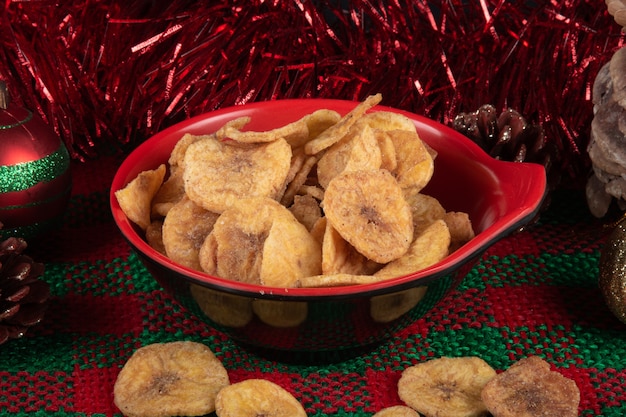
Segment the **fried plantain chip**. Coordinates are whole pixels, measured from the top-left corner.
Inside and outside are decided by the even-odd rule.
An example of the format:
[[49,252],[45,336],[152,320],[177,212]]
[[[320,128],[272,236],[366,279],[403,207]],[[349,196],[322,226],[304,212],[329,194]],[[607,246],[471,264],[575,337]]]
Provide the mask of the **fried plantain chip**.
[[219,215],[204,209],[185,196],[170,209],[163,223],[162,232],[163,243],[167,256],[175,262],[196,270],[202,270],[199,260],[199,251],[207,236],[212,230],[214,225],[217,220]]
[[166,173],[166,164],[161,164],[158,168],[141,172],[122,189],[116,191],[115,196],[122,210],[128,219],[145,231],[151,222],[151,203],[153,198],[162,184]]
[[444,216],[443,220],[445,221],[450,231],[451,237],[450,254],[475,237],[471,222],[467,213],[461,212],[447,212]]
[[359,252],[375,262],[386,263],[398,258],[406,253],[413,239],[413,225],[411,211],[398,184],[391,174],[385,170],[342,172],[330,182],[326,190],[323,208],[327,219],[343,238],[347,241]]
[[285,181],[290,168],[292,151],[290,147],[284,139],[262,144],[237,145],[230,142],[222,142],[208,138],[191,144],[185,154],[183,175],[185,190],[190,199],[210,211],[220,213],[240,199],[246,197],[268,197],[276,199],[281,197],[284,191]]
[[396,405],[398,406],[393,406],[387,407],[375,413],[372,417],[421,417],[416,411],[409,407],[401,405]]
[[417,192],[421,191],[431,179],[434,172],[434,160],[417,133],[404,130],[389,131],[389,135],[394,144],[397,157],[397,165],[395,169],[392,173],[396,178],[401,188],[405,189],[409,188]]
[[519,360],[503,372],[494,377],[484,386],[481,395],[486,407],[494,416],[501,417],[577,417],[580,399],[580,392],[575,382],[556,371],[552,371],[549,363],[537,356],[531,356]]
[[450,243],[450,233],[447,226],[443,220],[437,220],[427,227],[425,231],[415,238],[406,254],[401,257],[386,264],[386,265],[374,274],[381,279],[387,279],[406,275],[423,269],[435,264],[447,256]]
[[441,357],[417,364],[409,367],[404,370],[398,383],[398,395],[406,404],[420,413],[429,416],[464,417],[482,417],[486,415],[487,409],[481,398],[481,392],[484,386],[496,375],[496,371],[483,360],[477,357]]
[[182,341],[180,342],[158,343],[147,345],[136,350],[124,365],[117,378],[113,390],[115,404],[126,417],[165,417],[181,415],[190,416],[198,416],[208,414],[215,411],[217,393],[230,384],[226,369],[207,346],[196,342]]
[[371,275],[359,275],[340,273],[339,274],[310,276],[301,278],[297,281],[295,286],[301,288],[312,288],[333,287],[368,284],[382,281],[380,280],[382,279]]
[[316,137],[305,144],[305,152],[310,155],[314,155],[328,148],[340,140],[345,135],[346,135],[354,123],[364,114],[382,100],[382,94],[377,94],[368,97],[344,116],[336,123],[326,129]]
[[366,125],[361,129],[352,129],[339,141],[326,150],[317,164],[317,179],[322,188],[327,188],[329,182],[336,176],[342,172],[365,170],[376,170],[380,168],[382,161],[381,151],[377,140],[373,130]]
[[263,245],[260,278],[261,285],[285,288],[293,287],[299,278],[311,275],[321,274],[321,247],[319,243],[299,221],[284,207],[276,203],[277,207],[275,216]]
[[223,388],[218,394],[216,400],[216,413],[218,417],[306,417],[307,415],[304,409],[300,403],[291,393],[275,383],[268,380],[252,378],[240,381]]
[[356,275],[370,275],[382,267],[381,265],[369,259],[360,253],[344,239],[340,235],[329,222],[326,222],[326,229],[323,237],[322,254],[322,274],[327,275],[343,274]]

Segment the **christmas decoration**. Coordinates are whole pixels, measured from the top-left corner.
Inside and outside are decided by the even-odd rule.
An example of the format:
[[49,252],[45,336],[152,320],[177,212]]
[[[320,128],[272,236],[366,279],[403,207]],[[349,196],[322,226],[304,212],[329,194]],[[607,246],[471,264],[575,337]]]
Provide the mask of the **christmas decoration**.
[[577,184],[588,175],[589,161],[585,152],[592,114],[591,87],[598,70],[623,43],[624,36],[601,0],[558,2],[501,1],[392,2],[384,0],[333,1],[329,0],[268,2],[260,0],[199,2],[175,0],[169,2],[94,0],[87,9],[81,0],[43,0],[35,2],[8,2],[0,14],[0,62],[0,78],[16,81],[23,104],[45,118],[67,144],[72,157],[85,159],[105,151],[110,144],[130,149],[147,137],[179,120],[221,107],[255,101],[302,97],[361,99],[372,93],[383,93],[383,104],[422,114],[448,125],[458,113],[473,110],[487,102],[499,109],[512,108],[540,123],[548,139],[558,150],[559,159],[552,164]]
[[599,265],[599,278],[598,282],[600,290],[609,309],[620,321],[626,323],[626,218],[618,223],[614,230],[610,234],[602,250]]
[[[594,116],[591,125],[590,139],[587,148],[593,171],[586,184],[586,194],[588,206],[592,214],[599,218],[604,217],[610,209],[611,204],[614,200],[620,210],[626,209],[626,69],[626,47],[622,47],[615,52],[607,63],[605,63],[598,73],[593,84],[592,96]],[[621,26],[626,25],[626,6],[620,1],[607,1],[607,8],[610,13]]]
[[[40,322],[46,311],[50,294],[49,285],[40,279],[44,271],[43,263],[34,262],[32,258],[23,254],[28,244],[22,238],[10,237],[0,243],[0,344],[12,339],[22,337],[29,328]],[[0,230],[3,226],[0,222]]]
[[516,110],[510,108],[498,113],[497,109],[492,104],[485,104],[473,112],[468,113],[464,112],[457,115],[452,122],[453,128],[468,137],[478,144],[485,151],[495,158],[507,161],[539,163],[544,166],[546,170],[548,192],[554,190],[559,184],[561,177],[559,169],[553,169],[554,161],[558,161],[558,153],[553,141],[547,141],[542,126],[530,122]]
[[614,18],[615,22],[624,27],[626,27],[626,2],[623,0],[606,0],[607,9]]
[[69,198],[71,189],[70,158],[67,149],[59,137],[38,117],[28,110],[11,104],[5,83],[0,81],[0,145],[2,149],[0,153],[0,219],[5,226],[0,232],[0,238],[11,236],[30,238],[49,230],[60,223]]

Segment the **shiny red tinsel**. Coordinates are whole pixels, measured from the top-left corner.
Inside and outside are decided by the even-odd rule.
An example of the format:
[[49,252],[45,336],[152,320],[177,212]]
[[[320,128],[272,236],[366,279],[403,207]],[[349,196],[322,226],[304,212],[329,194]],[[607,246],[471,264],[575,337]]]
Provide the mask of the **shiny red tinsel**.
[[511,107],[543,125],[548,138],[561,150],[561,166],[576,178],[587,166],[585,150],[592,113],[591,86],[599,69],[625,41],[621,29],[607,12],[604,1],[450,0],[439,2],[384,0],[333,1],[329,0],[246,0],[204,2],[176,0],[170,2],[105,0],[5,1],[0,16],[0,79],[7,80],[13,99],[39,112],[62,136],[75,159],[97,156],[103,145],[133,146],[155,132],[182,119],[217,108],[253,101],[300,97],[360,99],[371,93],[382,92],[383,104],[409,110],[449,124],[456,114],[490,103],[499,108]]

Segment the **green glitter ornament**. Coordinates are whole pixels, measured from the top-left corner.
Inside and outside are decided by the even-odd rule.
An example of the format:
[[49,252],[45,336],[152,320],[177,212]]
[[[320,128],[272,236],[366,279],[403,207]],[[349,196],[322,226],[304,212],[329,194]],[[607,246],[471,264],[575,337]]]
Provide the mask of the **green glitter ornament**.
[[60,139],[44,121],[28,110],[11,104],[6,84],[0,80],[0,220],[5,226],[0,231],[0,239],[10,237],[32,238],[58,226],[62,221],[71,190],[70,158],[67,149]]

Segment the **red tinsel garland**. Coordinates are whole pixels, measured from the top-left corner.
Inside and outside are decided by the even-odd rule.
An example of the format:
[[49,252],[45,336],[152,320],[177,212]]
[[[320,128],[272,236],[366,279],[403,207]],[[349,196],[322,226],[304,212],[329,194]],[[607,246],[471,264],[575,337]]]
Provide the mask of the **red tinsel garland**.
[[384,104],[412,111],[449,124],[456,114],[490,103],[501,109],[512,107],[531,120],[542,124],[547,136],[561,150],[561,166],[573,178],[586,174],[587,163],[585,150],[592,115],[591,88],[598,70],[625,41],[621,29],[607,12],[604,1],[450,0],[439,2],[384,0],[333,1],[329,0],[246,0],[202,2],[182,0],[168,2],[107,0],[6,1],[0,14],[0,78],[7,81],[13,99],[41,114],[63,138],[74,158],[82,159],[97,156],[103,145],[113,144],[131,147],[159,130],[185,118],[221,107],[254,101],[301,97],[358,99],[381,91]]

